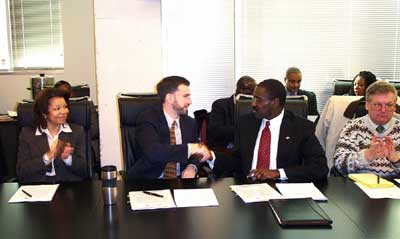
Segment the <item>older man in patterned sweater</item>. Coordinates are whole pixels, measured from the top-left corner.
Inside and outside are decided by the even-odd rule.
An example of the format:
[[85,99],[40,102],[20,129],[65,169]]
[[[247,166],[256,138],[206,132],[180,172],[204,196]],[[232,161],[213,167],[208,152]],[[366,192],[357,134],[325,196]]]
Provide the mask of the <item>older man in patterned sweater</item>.
[[394,113],[397,96],[397,91],[393,86],[386,82],[382,81],[378,81],[368,87],[366,94],[366,107],[368,114],[363,117],[349,121],[342,131],[341,131],[334,156],[335,166],[341,173],[345,175],[349,173],[372,173],[384,177],[394,177],[400,175],[400,121],[393,117]]

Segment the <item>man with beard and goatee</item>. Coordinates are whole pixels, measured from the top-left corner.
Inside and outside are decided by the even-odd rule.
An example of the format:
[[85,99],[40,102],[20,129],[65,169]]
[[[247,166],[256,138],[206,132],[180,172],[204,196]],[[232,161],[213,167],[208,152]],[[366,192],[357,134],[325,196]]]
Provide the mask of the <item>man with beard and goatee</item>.
[[235,139],[233,155],[231,160],[222,159],[217,156],[214,166],[214,171],[218,174],[231,170],[237,176],[242,177],[246,176],[261,180],[268,179],[299,181],[314,181],[326,178],[328,171],[327,162],[324,151],[321,146],[314,133],[314,124],[310,121],[297,116],[292,113],[283,109],[285,103],[286,95],[285,87],[278,80],[268,79],[258,84],[254,92],[252,106],[254,112],[243,116],[239,120],[235,135]]
[[189,106],[192,102],[189,86],[190,82],[184,78],[179,76],[171,76],[163,79],[157,84],[157,91],[162,103],[159,107],[152,108],[142,113],[138,116],[137,123],[136,140],[135,155],[138,159],[127,174],[127,178],[138,178],[155,179],[160,178],[167,179],[171,179],[179,177],[186,178],[192,178],[196,176],[198,164],[213,157],[207,147],[198,143],[198,135],[195,120],[187,115]]

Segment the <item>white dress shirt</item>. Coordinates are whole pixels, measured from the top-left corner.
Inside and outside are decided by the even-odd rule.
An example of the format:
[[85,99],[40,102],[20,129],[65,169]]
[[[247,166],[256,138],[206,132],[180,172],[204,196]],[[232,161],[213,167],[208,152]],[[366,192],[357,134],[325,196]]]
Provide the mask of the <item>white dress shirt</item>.
[[[42,132],[47,135],[48,144],[50,149],[53,144],[53,143],[57,143],[59,136],[60,133],[63,132],[67,133],[71,133],[72,131],[68,123],[64,123],[66,124],[61,125],[59,130],[57,134],[53,137],[47,128],[45,129],[41,128],[41,129],[41,132],[37,127],[35,135],[38,136],[42,135]],[[43,162],[47,165],[51,164],[52,168],[51,172],[46,172],[46,176],[55,176],[56,174],[54,167],[54,158],[49,159],[46,153],[43,156]],[[67,165],[70,166],[72,165],[72,155],[71,155],[66,159],[62,161]]]
[[[270,126],[269,126],[271,134],[270,160],[270,164],[269,169],[272,170],[276,170],[277,168],[277,157],[280,129],[284,113],[283,109],[282,112],[276,117],[270,120],[269,119]],[[260,126],[254,149],[253,155],[253,159],[251,168],[252,170],[256,169],[257,165],[258,153],[259,145],[261,138],[262,132],[266,124],[267,119],[263,118],[262,121],[261,126]],[[281,180],[286,180],[288,179],[286,175],[284,170],[281,168],[277,170],[279,170]]]

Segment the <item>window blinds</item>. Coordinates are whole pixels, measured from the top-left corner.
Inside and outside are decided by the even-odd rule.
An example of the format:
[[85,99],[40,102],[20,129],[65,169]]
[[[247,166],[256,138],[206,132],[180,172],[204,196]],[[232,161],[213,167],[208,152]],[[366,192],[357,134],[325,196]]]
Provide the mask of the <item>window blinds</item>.
[[13,64],[14,68],[62,68],[64,64],[63,51],[63,41],[61,17],[61,9],[60,0],[10,0],[9,6],[10,10],[11,36]]
[[191,83],[191,89],[193,105],[190,108],[190,112],[202,109],[210,110],[212,102],[218,98],[231,96],[235,88],[234,67],[234,1],[218,0],[169,0],[162,2],[163,67],[164,75],[179,75],[188,79]]
[[380,78],[388,80],[399,80],[400,73],[399,66],[399,0],[331,0],[327,1],[313,0],[236,0],[236,7],[236,75],[248,74],[254,77],[259,81],[269,78],[275,78],[283,81],[285,70],[291,66],[297,66],[303,71],[303,77],[302,88],[316,92],[320,112],[327,100],[333,93],[333,79],[352,79],[355,74],[362,70],[370,70]]

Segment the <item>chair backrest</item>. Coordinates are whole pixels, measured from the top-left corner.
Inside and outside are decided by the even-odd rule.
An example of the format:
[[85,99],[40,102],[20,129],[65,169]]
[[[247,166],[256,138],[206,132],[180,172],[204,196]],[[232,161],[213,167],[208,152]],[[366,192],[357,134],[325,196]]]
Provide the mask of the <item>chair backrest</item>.
[[[91,178],[93,174],[92,169],[92,164],[91,143],[90,145],[91,136],[90,132],[91,128],[91,107],[93,107],[93,102],[86,99],[82,100],[76,101],[70,101],[69,105],[70,111],[67,122],[74,123],[83,127],[85,134],[85,154],[87,162],[87,172],[88,178]],[[30,102],[20,102],[17,108],[18,122],[19,126],[23,127],[27,126],[34,127],[34,120],[33,107],[34,103]]]
[[[308,110],[308,101],[307,96],[290,96],[286,98],[286,102],[284,106],[284,109],[292,112],[295,114],[304,118],[307,118]],[[252,112],[252,99],[238,99],[240,100],[236,100],[235,111],[235,122],[239,122],[238,121],[241,116]]]
[[308,101],[307,96],[303,95],[298,95],[300,96],[287,96],[286,98],[286,102],[284,108],[284,109],[292,112],[297,115],[307,119],[308,111]]
[[125,171],[132,167],[135,162],[135,151],[134,151],[136,143],[135,135],[136,127],[136,121],[139,114],[145,110],[151,107],[155,107],[161,104],[160,99],[157,94],[124,94],[120,93],[118,96],[118,101],[121,133],[124,164]]
[[252,112],[252,99],[244,98],[246,99],[238,99],[236,100],[235,109],[235,124],[237,123],[240,117],[244,115]]
[[71,89],[74,96],[75,97],[83,97],[85,96],[90,97],[90,88],[87,84],[85,85],[72,86]]
[[348,93],[352,87],[352,81],[340,79],[335,79],[334,82],[334,91],[333,95],[343,95]]

